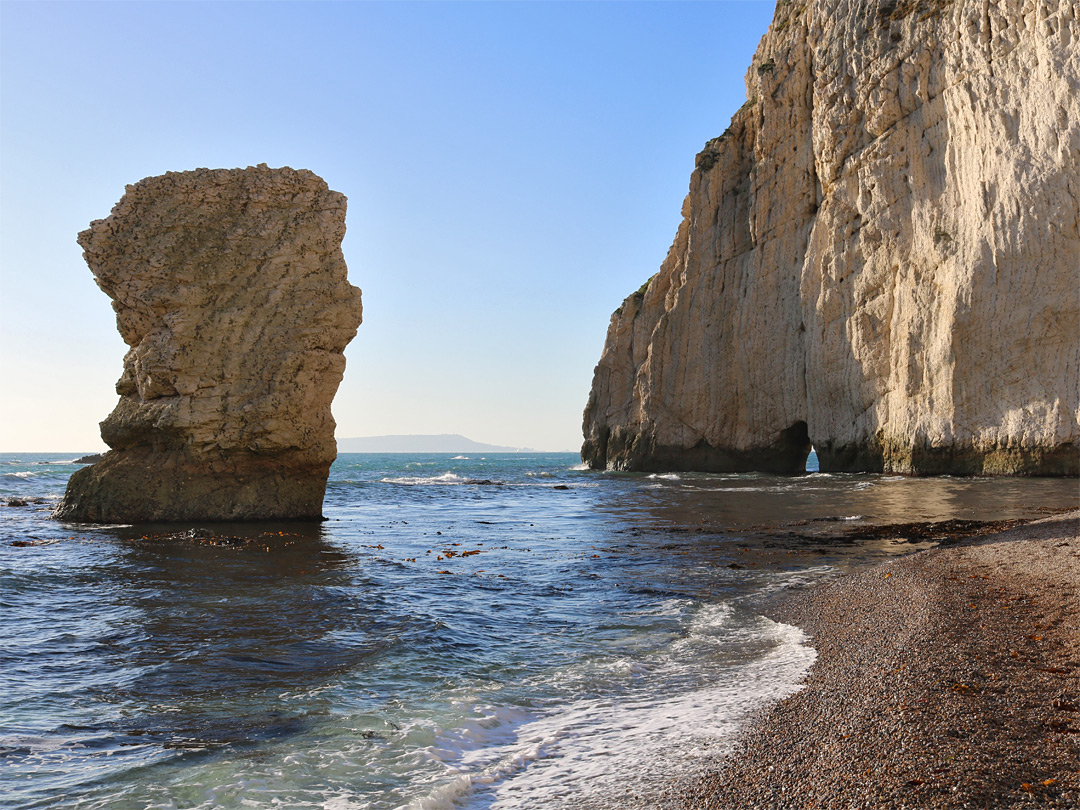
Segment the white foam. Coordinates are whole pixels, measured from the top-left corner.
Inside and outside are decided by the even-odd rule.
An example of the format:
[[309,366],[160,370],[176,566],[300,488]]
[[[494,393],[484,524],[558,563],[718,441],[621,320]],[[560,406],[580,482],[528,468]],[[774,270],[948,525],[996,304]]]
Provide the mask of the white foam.
[[759,586],[752,596],[755,598],[791,588],[802,588],[818,583],[835,576],[839,573],[839,569],[829,565],[822,565],[810,567],[786,574],[780,577],[771,578],[765,583]]
[[370,803],[366,803],[362,805],[355,802],[346,797],[336,796],[327,799],[321,806],[326,810],[365,810],[370,807]]
[[741,487],[711,487],[703,486],[701,487],[692,487],[692,489],[714,492],[736,492],[740,493],[753,492],[765,492],[772,491],[777,488],[764,486],[760,487],[753,487],[749,486]]
[[[608,679],[620,675],[627,688],[595,697],[575,700],[515,725],[512,718],[495,733],[483,722],[482,729],[464,727],[429,750],[447,766],[448,781],[408,806],[412,810],[439,810],[470,805],[469,796],[492,810],[570,807],[581,803],[594,808],[626,808],[626,786],[631,783],[643,797],[660,790],[673,773],[685,773],[699,764],[706,753],[712,756],[727,750],[748,714],[763,702],[777,700],[799,690],[799,681],[816,656],[800,629],[758,617],[749,624],[731,622],[735,610],[728,603],[702,606],[688,621],[685,634],[648,665],[629,659],[609,660]],[[708,666],[724,658],[719,647],[738,643],[754,647],[738,665]],[[700,675],[701,665],[712,671],[706,681],[695,686],[687,681]],[[481,742],[487,735],[490,742],[474,748],[466,744],[470,737]],[[637,665],[617,674],[619,662]]]
[[415,799],[406,806],[406,810],[450,810],[460,807],[458,800],[470,792],[472,785],[472,779],[467,775],[462,775],[455,778],[448,783],[432,791],[429,795]]
[[458,485],[466,483],[466,479],[453,473],[448,472],[441,475],[435,476],[421,476],[389,477],[380,479],[382,483],[390,483],[408,485]]

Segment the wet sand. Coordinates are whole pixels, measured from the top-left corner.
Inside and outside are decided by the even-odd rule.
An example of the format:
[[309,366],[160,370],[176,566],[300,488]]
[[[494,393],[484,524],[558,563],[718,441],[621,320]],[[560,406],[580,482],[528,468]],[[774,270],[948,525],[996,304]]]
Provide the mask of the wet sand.
[[734,753],[680,784],[660,805],[685,808],[947,808],[1080,807],[1080,512],[1072,512],[985,535],[979,534],[852,573],[773,604],[772,618],[804,627],[819,654],[802,691],[764,711],[744,733]]

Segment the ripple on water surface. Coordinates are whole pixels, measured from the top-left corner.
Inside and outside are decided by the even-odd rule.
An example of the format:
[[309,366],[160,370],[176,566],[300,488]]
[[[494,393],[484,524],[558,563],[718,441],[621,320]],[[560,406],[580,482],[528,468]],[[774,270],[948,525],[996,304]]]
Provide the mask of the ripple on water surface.
[[754,607],[761,594],[835,575],[838,569],[924,545],[889,536],[853,540],[852,530],[880,523],[1025,517],[1076,503],[1075,482],[837,476],[639,475],[589,472],[570,454],[528,454],[487,457],[345,455],[332,468],[324,524],[102,527],[54,523],[47,518],[76,464],[56,454],[0,458],[0,500],[27,504],[0,507],[0,606],[3,610],[0,759],[5,800],[11,807],[240,807],[417,808],[634,807],[627,785],[644,795],[726,746],[747,710],[790,691],[814,655],[797,630],[761,618]]

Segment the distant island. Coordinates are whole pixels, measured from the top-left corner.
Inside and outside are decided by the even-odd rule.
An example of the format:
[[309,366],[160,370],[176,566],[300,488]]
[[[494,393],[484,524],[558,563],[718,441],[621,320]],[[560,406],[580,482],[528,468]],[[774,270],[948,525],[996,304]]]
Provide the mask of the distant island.
[[494,453],[517,452],[532,452],[532,448],[509,447],[482,443],[474,441],[458,434],[442,434],[438,435],[390,435],[337,439],[338,453],[360,452],[375,453],[450,453],[481,452]]

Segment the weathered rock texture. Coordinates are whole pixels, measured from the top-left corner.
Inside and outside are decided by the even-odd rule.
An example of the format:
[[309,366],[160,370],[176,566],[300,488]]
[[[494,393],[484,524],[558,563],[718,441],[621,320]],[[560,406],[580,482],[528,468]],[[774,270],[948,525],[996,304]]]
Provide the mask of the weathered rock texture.
[[330,405],[345,370],[343,351],[361,321],[361,292],[349,284],[340,245],[345,232],[346,199],[311,172],[260,166],[240,170],[198,170],[147,178],[130,187],[107,219],[93,222],[78,238],[98,285],[112,298],[119,331],[129,348],[117,388],[121,401],[101,425],[101,436],[112,449],[101,461],[74,474],[55,516],[75,521],[150,521],[320,518],[328,470],[337,453]]
[[1078,474],[1080,457],[1080,7],[1069,0],[781,0],[746,78],[749,99],[725,131],[698,155],[677,236],[659,273],[615,311],[585,413],[583,459],[597,468],[800,471],[812,441],[824,470],[975,474]]

